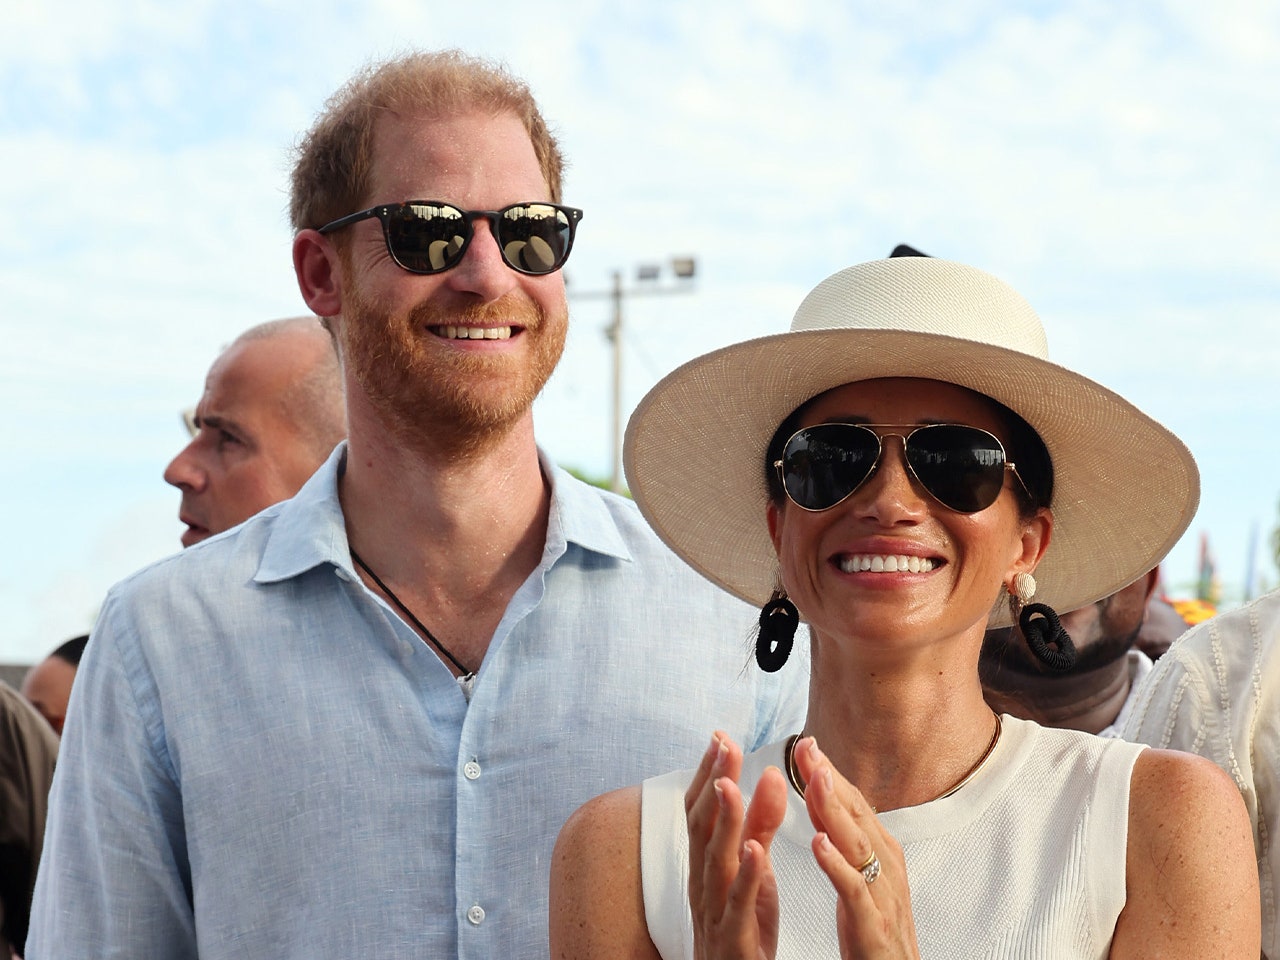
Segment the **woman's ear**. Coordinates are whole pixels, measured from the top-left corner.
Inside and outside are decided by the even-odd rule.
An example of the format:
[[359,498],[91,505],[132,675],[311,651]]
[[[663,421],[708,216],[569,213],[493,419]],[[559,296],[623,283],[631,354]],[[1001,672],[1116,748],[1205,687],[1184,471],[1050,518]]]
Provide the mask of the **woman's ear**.
[[1054,519],[1049,509],[1042,507],[1030,518],[1023,522],[1020,543],[1020,550],[1009,575],[1021,572],[1031,573],[1036,569],[1049,545],[1052,535]]
[[336,249],[329,239],[315,230],[305,228],[295,236],[292,250],[295,273],[303,300],[315,315],[322,317],[334,317],[340,315],[342,299],[342,268]]
[[769,532],[775,551],[776,556],[780,551],[780,511],[778,505],[771,500],[766,507],[766,516]]

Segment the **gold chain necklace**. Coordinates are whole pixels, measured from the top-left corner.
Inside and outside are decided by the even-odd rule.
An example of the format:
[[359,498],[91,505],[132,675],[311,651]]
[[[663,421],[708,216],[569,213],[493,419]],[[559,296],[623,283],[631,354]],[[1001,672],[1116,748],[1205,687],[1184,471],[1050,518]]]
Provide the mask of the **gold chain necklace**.
[[[975,763],[965,772],[957,782],[942,793],[926,802],[932,802],[949,797],[956,793],[975,777],[993,753],[1002,732],[1002,721],[999,714],[994,714],[996,723],[993,734],[985,750]],[[805,794],[805,787],[800,778],[794,759],[795,748],[803,733],[793,735],[788,739],[785,749],[785,770],[788,780],[799,796],[803,798]]]

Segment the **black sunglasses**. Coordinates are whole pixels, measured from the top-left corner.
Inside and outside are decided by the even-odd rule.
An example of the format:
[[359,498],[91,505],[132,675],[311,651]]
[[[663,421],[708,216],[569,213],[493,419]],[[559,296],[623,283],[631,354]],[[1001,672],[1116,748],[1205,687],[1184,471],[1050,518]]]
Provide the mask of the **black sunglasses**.
[[481,218],[487,220],[506,264],[518,272],[529,275],[546,275],[561,268],[569,256],[582,210],[557,204],[538,202],[517,203],[496,211],[477,210],[465,211],[453,205],[433,200],[416,200],[377,206],[339,218],[319,228],[320,234],[327,234],[359,221],[375,217],[381,221],[386,245],[393,260],[405,270],[417,274],[435,274],[448,270],[460,262],[474,236],[474,220]]
[[994,504],[1001,491],[1006,468],[1022,481],[998,438],[983,429],[957,424],[927,424],[902,433],[878,434],[873,428],[905,429],[911,425],[879,424],[824,423],[797,430],[784,445],[781,458],[774,462],[789,500],[807,511],[824,511],[844,501],[874,474],[880,462],[886,436],[902,438],[907,469],[929,495],[945,507],[961,513],[976,513]]

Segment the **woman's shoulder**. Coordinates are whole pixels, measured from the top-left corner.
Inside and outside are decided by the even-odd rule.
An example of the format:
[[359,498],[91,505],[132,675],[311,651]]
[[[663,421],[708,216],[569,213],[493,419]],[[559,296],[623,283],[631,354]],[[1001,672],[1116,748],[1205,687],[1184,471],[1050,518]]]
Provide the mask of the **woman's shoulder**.
[[1177,751],[1148,749],[1140,755],[1133,771],[1127,858],[1128,902],[1117,926],[1114,955],[1193,956],[1205,944],[1212,943],[1227,956],[1258,956],[1260,945],[1260,905],[1250,826],[1242,798],[1229,777],[1209,760]]
[[1140,754],[1134,766],[1131,791],[1131,828],[1149,826],[1160,840],[1164,831],[1177,826],[1180,820],[1200,821],[1215,810],[1225,811],[1233,819],[1237,813],[1247,826],[1247,816],[1239,791],[1229,776],[1213,762],[1200,756],[1182,751],[1148,748]]
[[601,957],[622,956],[657,957],[649,939],[643,911],[636,908],[642,901],[639,853],[641,791],[638,785],[605,793],[584,804],[567,821],[561,831],[553,853],[550,894],[550,942],[552,956]]
[[618,835],[629,832],[638,835],[639,830],[641,803],[641,785],[633,785],[602,794],[586,802],[571,815],[562,828],[557,845],[557,852],[562,847],[580,849],[582,844],[587,844],[586,850],[597,844],[611,845]]

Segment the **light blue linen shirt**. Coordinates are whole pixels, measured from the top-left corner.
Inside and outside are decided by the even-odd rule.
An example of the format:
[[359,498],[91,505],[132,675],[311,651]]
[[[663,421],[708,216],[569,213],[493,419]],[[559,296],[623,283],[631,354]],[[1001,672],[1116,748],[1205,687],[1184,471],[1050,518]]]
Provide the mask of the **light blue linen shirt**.
[[715,727],[725,729],[749,750],[801,729],[807,696],[807,644],[798,636],[794,664],[769,677],[748,661],[754,610],[708,584],[662,546],[630,502],[582,483],[542,461],[554,488],[543,560],[512,598],[481,666],[470,703],[438,656],[358,578],[352,566],[336,484],[346,450],[341,446],[295,498],[125,580],[110,591],[77,677],[51,798],[50,821],[33,910],[28,960],[87,958],[361,958],[546,956],[548,862],[559,828],[577,805],[604,791],[697,762]]

